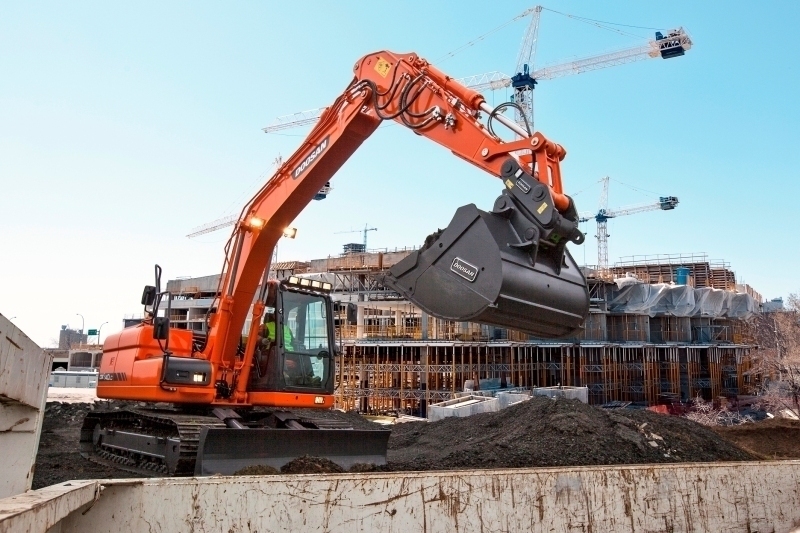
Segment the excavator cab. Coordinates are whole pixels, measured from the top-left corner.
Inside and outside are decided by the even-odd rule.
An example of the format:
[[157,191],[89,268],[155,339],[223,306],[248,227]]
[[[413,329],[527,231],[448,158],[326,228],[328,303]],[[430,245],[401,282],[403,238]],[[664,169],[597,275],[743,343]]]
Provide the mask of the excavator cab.
[[[333,358],[335,341],[332,317],[332,302],[327,294],[331,284],[294,277],[282,283],[271,281],[266,296],[264,316],[258,332],[258,341],[255,348],[248,390],[254,392],[294,392],[304,394],[333,394]],[[311,288],[311,282],[319,286]]]

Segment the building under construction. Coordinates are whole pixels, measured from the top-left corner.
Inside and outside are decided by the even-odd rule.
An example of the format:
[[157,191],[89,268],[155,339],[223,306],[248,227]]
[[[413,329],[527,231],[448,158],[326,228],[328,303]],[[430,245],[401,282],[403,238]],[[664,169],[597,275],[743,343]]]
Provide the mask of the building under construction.
[[[441,320],[428,315],[382,284],[383,272],[408,255],[411,249],[388,252],[352,253],[306,262],[285,262],[274,265],[273,275],[279,278],[300,275],[331,282],[336,311],[335,322],[341,355],[337,363],[337,406],[367,413],[399,412],[424,415],[429,404],[452,398],[469,379],[482,389],[510,387],[586,386],[590,403],[601,404],[617,401],[650,404],[702,396],[708,399],[751,392],[750,355],[755,348],[745,337],[745,321],[759,309],[762,298],[747,285],[737,285],[734,272],[724,262],[709,262],[704,254],[640,257],[615,265],[603,277],[586,268],[592,307],[581,335],[575,338],[544,342],[514,331],[479,324]],[[175,327],[204,331],[205,317],[217,291],[218,275],[200,278],[170,281],[167,288],[173,295],[171,320]]]

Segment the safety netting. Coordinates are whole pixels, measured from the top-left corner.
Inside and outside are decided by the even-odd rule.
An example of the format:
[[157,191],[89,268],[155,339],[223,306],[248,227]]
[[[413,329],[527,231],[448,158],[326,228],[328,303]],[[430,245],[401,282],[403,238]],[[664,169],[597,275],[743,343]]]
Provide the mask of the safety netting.
[[660,284],[649,284],[640,282],[633,278],[627,277],[615,280],[620,291],[609,303],[609,311],[636,314],[646,314],[650,316],[665,315],[683,317],[706,317],[746,319],[758,311],[758,304],[751,295],[709,288],[696,288],[686,285]]

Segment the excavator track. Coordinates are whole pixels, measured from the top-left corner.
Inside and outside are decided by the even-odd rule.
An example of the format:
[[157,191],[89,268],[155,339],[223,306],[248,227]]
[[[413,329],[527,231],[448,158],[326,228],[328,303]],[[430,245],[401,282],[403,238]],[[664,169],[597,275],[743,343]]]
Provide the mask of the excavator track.
[[384,464],[390,431],[383,429],[356,429],[346,420],[333,417],[281,410],[254,410],[244,413],[247,419],[240,419],[248,426],[243,429],[233,429],[217,416],[183,412],[177,409],[134,409],[87,413],[81,431],[81,455],[94,462],[146,476],[182,476],[220,474],[232,474],[245,466],[256,465],[269,465],[279,469],[283,464],[300,455],[327,457],[346,468],[358,463]]
[[86,416],[81,432],[81,454],[91,461],[147,476],[161,475],[184,476],[193,475],[200,431],[204,428],[225,428],[224,422],[213,416],[180,413],[179,411],[148,409],[128,409],[108,412],[91,412]]

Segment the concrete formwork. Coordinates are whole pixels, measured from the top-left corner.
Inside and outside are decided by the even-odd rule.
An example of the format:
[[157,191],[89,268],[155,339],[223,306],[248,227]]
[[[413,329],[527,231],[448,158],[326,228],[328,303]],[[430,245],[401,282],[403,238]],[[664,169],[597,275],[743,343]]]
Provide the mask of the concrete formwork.
[[713,463],[471,471],[312,475],[92,481],[70,482],[0,501],[0,533],[15,531],[91,532],[98,533],[204,531],[382,531],[386,532],[445,531],[649,532],[666,531],[786,532],[800,524],[800,461],[777,461],[773,462]]

